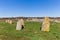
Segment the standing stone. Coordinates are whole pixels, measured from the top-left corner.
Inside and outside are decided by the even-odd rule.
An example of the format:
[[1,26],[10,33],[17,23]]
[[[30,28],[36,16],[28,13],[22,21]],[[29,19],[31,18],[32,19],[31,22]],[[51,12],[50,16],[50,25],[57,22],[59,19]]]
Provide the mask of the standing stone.
[[21,25],[24,26],[24,20],[23,19],[19,20],[21,21]]
[[6,20],[6,23],[10,22],[8,21],[10,20]]
[[6,20],[6,23],[12,24],[12,20]]
[[22,29],[24,26],[24,20],[22,19],[20,20],[18,20],[16,28],[16,30],[22,30]]
[[12,20],[9,20],[9,23],[12,24]]
[[42,28],[41,30],[44,31],[49,32],[50,22],[49,17],[45,17],[45,20],[43,21]]

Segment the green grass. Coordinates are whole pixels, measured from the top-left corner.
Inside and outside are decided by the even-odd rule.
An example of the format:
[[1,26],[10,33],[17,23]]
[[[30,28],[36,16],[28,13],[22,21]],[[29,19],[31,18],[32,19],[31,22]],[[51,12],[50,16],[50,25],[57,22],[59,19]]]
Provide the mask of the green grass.
[[25,26],[23,30],[21,30],[17,31],[16,28],[16,22],[12,23],[14,24],[9,24],[4,22],[0,22],[0,40],[60,40],[60,23],[51,22],[50,29],[50,31],[48,32],[42,32],[40,29],[41,26],[42,28],[42,23],[38,22],[25,22]]

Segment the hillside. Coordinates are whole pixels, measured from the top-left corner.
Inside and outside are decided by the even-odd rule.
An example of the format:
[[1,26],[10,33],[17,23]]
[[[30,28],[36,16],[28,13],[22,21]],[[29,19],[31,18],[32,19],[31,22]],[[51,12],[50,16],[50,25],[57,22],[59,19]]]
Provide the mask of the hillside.
[[25,26],[23,30],[18,31],[14,28],[16,28],[16,22],[12,23],[14,24],[9,24],[4,22],[0,22],[0,40],[60,40],[60,23],[57,23],[51,22],[50,28],[50,32],[42,32],[40,29],[40,28],[42,25],[42,23],[38,22],[25,22]]

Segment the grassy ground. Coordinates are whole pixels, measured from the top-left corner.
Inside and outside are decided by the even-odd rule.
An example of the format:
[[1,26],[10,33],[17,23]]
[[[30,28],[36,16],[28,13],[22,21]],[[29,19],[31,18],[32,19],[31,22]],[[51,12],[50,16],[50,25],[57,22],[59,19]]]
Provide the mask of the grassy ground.
[[57,23],[51,22],[50,28],[50,32],[42,32],[40,29],[40,28],[42,25],[42,23],[38,22],[25,22],[25,26],[23,30],[17,31],[16,28],[16,22],[13,23],[15,24],[9,24],[4,22],[0,22],[0,40],[60,40],[60,23]]

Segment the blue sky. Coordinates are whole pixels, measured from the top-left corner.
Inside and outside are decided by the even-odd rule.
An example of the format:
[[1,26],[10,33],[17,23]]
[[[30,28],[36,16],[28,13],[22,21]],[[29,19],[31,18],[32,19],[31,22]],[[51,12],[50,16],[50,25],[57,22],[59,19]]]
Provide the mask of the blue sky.
[[0,0],[0,17],[11,17],[22,16],[27,17],[25,16],[30,17],[42,17],[47,16],[54,17],[52,16],[56,17],[60,17],[60,0]]

